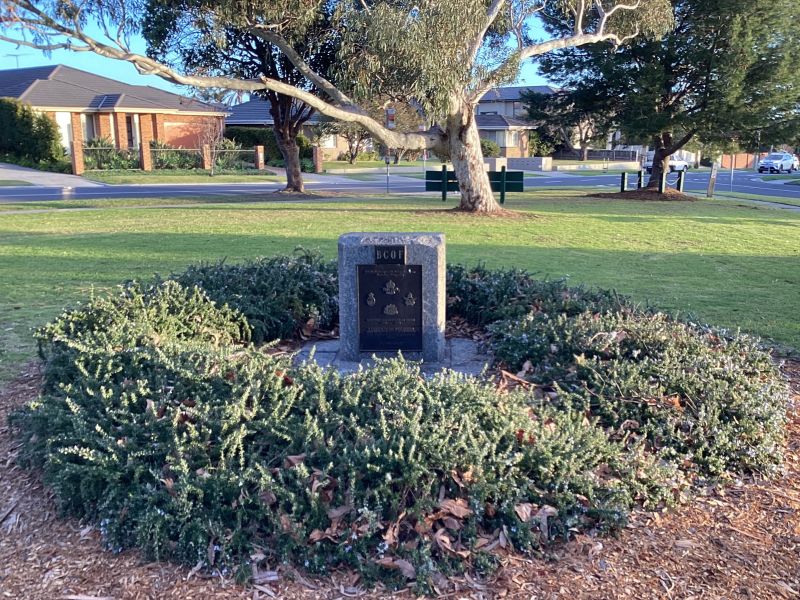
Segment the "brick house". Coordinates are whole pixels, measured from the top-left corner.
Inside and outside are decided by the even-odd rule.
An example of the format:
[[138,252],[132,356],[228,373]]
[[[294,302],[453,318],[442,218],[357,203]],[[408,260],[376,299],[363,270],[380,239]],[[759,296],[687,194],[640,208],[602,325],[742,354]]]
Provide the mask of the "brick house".
[[200,149],[202,136],[211,127],[221,128],[226,113],[218,107],[190,98],[149,86],[132,85],[63,65],[0,70],[0,97],[10,97],[22,101],[53,119],[59,127],[63,145],[72,158],[74,173],[83,173],[83,147],[87,141],[98,138],[108,138],[117,149],[139,150],[141,168],[151,170],[150,141],[154,140],[177,147]]
[[528,140],[529,132],[536,128],[526,121],[526,110],[522,102],[522,92],[531,91],[546,94],[552,94],[555,90],[548,86],[507,86],[494,88],[485,94],[476,107],[476,122],[481,138],[496,142],[500,148],[500,156],[508,158],[527,158],[529,146]]
[[[270,110],[270,102],[262,98],[254,97],[249,100],[240,104],[230,107],[225,122],[226,127],[244,127],[273,128],[274,122]],[[324,161],[336,160],[340,154],[347,151],[347,142],[340,136],[332,134],[327,136],[321,140],[320,147]],[[303,130],[306,137],[310,137],[310,128],[321,123],[320,114],[315,112],[304,125]]]

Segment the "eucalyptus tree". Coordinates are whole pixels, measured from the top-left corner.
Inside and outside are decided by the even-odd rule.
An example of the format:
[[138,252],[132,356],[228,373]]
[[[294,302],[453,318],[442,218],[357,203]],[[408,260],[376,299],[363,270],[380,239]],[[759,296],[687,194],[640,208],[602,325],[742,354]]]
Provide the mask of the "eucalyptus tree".
[[[225,32],[232,28],[256,37],[278,48],[305,79],[306,85],[287,83],[264,73],[249,77],[212,73],[190,73],[158,57],[134,52],[131,42],[141,33],[149,7],[148,0],[0,0],[0,39],[45,50],[65,48],[78,52],[90,52],[133,63],[142,73],[153,74],[178,84],[255,92],[267,90],[297,99],[332,119],[360,124],[389,148],[442,149],[450,156],[459,182],[462,210],[489,212],[499,211],[484,169],[474,114],[477,102],[490,88],[515,80],[522,63],[558,49],[598,43],[619,46],[638,36],[657,37],[673,24],[670,0],[399,0],[223,0],[202,3],[202,10],[185,11],[175,22],[178,30],[204,30],[209,40],[225,45]],[[362,103],[377,95],[418,103],[434,126],[425,132],[403,132],[387,128],[382,121],[369,115]],[[323,13],[331,12],[329,36],[334,36],[338,50],[334,66],[327,71],[314,67],[297,49],[302,42],[311,43],[321,34],[308,35]],[[537,39],[536,21],[545,7],[556,9],[571,19],[570,28],[545,40]]]
[[[653,169],[648,186],[655,187],[662,173],[667,170],[670,156],[694,140],[708,146],[753,148],[760,131],[763,140],[780,135],[797,118],[800,101],[800,72],[797,68],[797,52],[800,47],[800,3],[795,0],[671,0],[676,26],[660,39],[639,38],[619,49],[588,47],[563,49],[542,57],[539,71],[566,88],[597,96],[597,105],[608,105],[626,139],[640,140],[654,147]],[[548,7],[542,14],[547,32],[556,36],[572,30],[574,22],[554,7]]]

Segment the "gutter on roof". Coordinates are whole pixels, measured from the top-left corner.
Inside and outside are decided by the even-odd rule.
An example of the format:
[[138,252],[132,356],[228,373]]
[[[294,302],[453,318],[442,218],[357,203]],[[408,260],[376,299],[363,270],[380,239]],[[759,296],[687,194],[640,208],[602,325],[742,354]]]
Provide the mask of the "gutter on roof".
[[173,109],[160,109],[129,107],[131,108],[120,108],[116,107],[106,108],[98,108],[59,106],[53,106],[31,105],[32,108],[39,111],[52,112],[104,113],[148,114],[163,114],[176,115],[199,116],[218,116],[223,117],[232,113],[215,111],[181,111]]

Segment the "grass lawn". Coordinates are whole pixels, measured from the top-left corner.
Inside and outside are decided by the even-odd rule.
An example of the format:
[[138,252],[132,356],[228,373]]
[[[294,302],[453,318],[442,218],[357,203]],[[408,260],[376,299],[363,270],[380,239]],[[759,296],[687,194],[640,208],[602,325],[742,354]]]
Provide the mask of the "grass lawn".
[[283,182],[286,178],[272,174],[248,171],[232,172],[228,171],[217,174],[212,177],[208,172],[192,170],[168,170],[147,172],[130,170],[122,171],[89,171],[84,174],[85,179],[110,184],[167,184],[227,183]]
[[800,180],[800,173],[792,174],[781,174],[763,175],[762,179],[766,181],[773,180]]
[[0,380],[11,376],[20,364],[35,354],[30,330],[55,316],[65,306],[130,278],[149,278],[154,272],[167,273],[193,262],[223,258],[233,261],[256,256],[291,252],[298,246],[317,248],[333,259],[339,234],[349,231],[443,231],[447,236],[449,262],[524,267],[544,277],[569,277],[571,282],[614,288],[641,301],[649,301],[669,311],[691,312],[710,323],[752,331],[800,349],[800,213],[738,205],[737,201],[658,202],[610,201],[583,197],[573,190],[547,190],[509,196],[506,207],[520,211],[522,218],[486,218],[448,213],[436,199],[410,197],[282,203],[273,201],[254,204],[211,200],[192,206],[172,198],[143,200],[78,202],[91,210],[6,214],[0,220]]
[[0,180],[0,186],[30,186],[34,184],[26,181],[16,180]]
[[[358,161],[352,165],[346,161],[327,161],[323,162],[323,170],[343,170],[373,168],[380,168],[385,169],[387,164],[382,160],[374,161]],[[423,165],[423,161],[401,161],[397,164],[391,163],[390,169],[397,167],[417,167],[422,169]],[[429,168],[441,168],[441,164],[430,160],[426,162]]]
[[745,200],[758,200],[786,204],[794,206],[800,206],[800,194],[797,198],[778,196],[770,196],[737,192],[720,191],[718,188],[715,192],[715,197],[722,198],[735,198]]

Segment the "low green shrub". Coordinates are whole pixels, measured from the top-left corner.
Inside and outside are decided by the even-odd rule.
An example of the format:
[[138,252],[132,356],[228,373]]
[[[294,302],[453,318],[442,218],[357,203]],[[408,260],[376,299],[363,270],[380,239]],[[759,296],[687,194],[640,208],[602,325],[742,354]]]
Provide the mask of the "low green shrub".
[[459,316],[476,325],[486,325],[499,320],[520,317],[532,311],[538,312],[576,314],[586,310],[602,311],[631,306],[629,301],[612,291],[588,289],[581,287],[568,287],[564,280],[537,280],[529,273],[520,269],[489,269],[482,265],[467,267],[459,265],[447,265],[448,316]]
[[[118,355],[120,361],[131,360],[135,362],[135,353],[143,348],[154,348],[177,342],[190,342],[195,344],[228,345],[249,339],[249,327],[242,315],[226,306],[216,306],[200,289],[183,287],[173,280],[150,285],[132,282],[120,287],[117,294],[92,298],[86,305],[66,310],[58,317],[35,333],[39,349],[39,354],[45,365],[45,389],[52,391],[60,385],[78,382],[111,355]],[[76,368],[78,359],[82,367]]]
[[[664,487],[663,475],[610,441],[606,433],[579,413],[531,410],[523,394],[498,395],[493,385],[447,371],[426,380],[415,365],[392,359],[345,377],[312,364],[292,369],[287,361],[251,351],[177,345],[143,348],[135,365],[121,358],[122,352],[112,349],[79,382],[66,384],[15,414],[11,421],[23,431],[23,459],[42,468],[64,510],[99,523],[104,542],[114,551],[136,546],[155,559],[172,559],[247,578],[253,554],[259,551],[270,564],[287,560],[320,574],[336,566],[348,566],[368,576],[398,581],[414,576],[422,589],[434,573],[459,572],[472,561],[492,562],[481,546],[502,543],[527,552],[573,529],[618,524],[633,501],[634,483]],[[637,473],[624,480],[615,469],[618,464]],[[643,473],[660,479],[640,483]]]
[[771,472],[781,462],[788,396],[785,382],[768,354],[760,349],[757,340],[741,335],[729,336],[713,329],[677,322],[662,314],[612,312],[602,313],[584,312],[576,315],[539,313],[491,325],[494,355],[513,369],[526,371],[525,377],[534,383],[557,386],[558,392],[554,405],[572,410],[582,410],[599,418],[603,426],[619,430],[628,430],[645,437],[654,448],[663,449],[665,457],[678,464],[687,461],[702,475],[716,476],[739,471]]
[[311,329],[318,328],[332,329],[338,322],[338,282],[335,263],[323,260],[320,254],[307,251],[299,251],[293,256],[282,256],[271,258],[262,258],[239,264],[229,264],[222,262],[189,266],[183,273],[170,276],[183,285],[201,287],[210,298],[221,304],[226,304],[238,310],[246,317],[252,332],[252,340],[257,343],[295,336],[312,321]]
[[138,151],[133,149],[120,149],[116,148],[114,143],[109,137],[100,137],[86,141],[84,148],[84,161],[86,170],[119,170],[140,169],[140,159]]
[[247,149],[251,149],[258,145],[264,146],[265,156],[266,161],[282,159],[282,155],[276,141],[274,131],[272,127],[264,127],[230,126],[225,128],[224,137],[233,140],[242,147]]
[[494,141],[486,139],[481,139],[480,141],[481,151],[484,158],[492,158],[499,157],[500,153],[500,148],[498,144]]
[[153,168],[157,170],[190,170],[202,168],[202,158],[200,152],[196,149],[189,149],[179,148],[153,139],[150,143],[152,155]]
[[72,174],[72,165],[69,157],[63,157],[57,160],[47,161],[49,160],[34,160],[26,157],[22,157],[11,154],[6,154],[0,153],[0,162],[3,162],[40,170],[59,173]]
[[247,579],[257,561],[272,565],[286,561],[318,574],[343,566],[398,588],[413,578],[424,593],[434,577],[470,569],[483,574],[498,562],[492,548],[502,546],[530,554],[551,540],[589,529],[601,531],[621,526],[633,505],[655,508],[672,505],[694,478],[771,471],[781,462],[788,392],[770,358],[753,339],[725,334],[637,308],[611,292],[568,288],[563,281],[539,282],[523,271],[448,267],[449,312],[488,329],[496,358],[534,384],[529,390],[498,391],[494,383],[449,372],[423,377],[418,365],[394,358],[346,376],[311,363],[299,365],[244,344],[250,337],[258,343],[335,326],[338,317],[336,265],[313,253],[300,251],[296,256],[258,259],[240,265],[202,264],[151,285],[128,283],[117,293],[68,311],[36,333],[46,370],[43,394],[10,417],[22,441],[20,461],[40,468],[64,510],[99,524],[105,544],[114,551],[137,546],[152,558],[174,560]]

